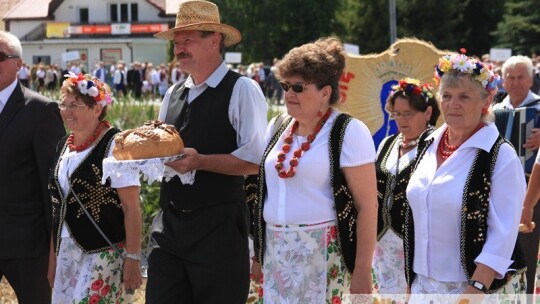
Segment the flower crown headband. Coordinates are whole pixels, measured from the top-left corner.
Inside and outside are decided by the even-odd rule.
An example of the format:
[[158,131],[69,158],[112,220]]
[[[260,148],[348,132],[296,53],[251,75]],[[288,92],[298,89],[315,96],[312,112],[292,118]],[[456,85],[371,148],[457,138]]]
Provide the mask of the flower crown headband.
[[453,53],[455,54],[448,54],[439,59],[439,63],[435,66],[434,79],[437,85],[439,85],[441,79],[444,74],[452,70],[456,70],[460,73],[466,73],[470,74],[474,80],[479,81],[488,92],[493,93],[497,90],[497,84],[500,78],[500,76],[494,73],[491,65],[487,65],[477,59],[465,56],[466,50],[465,48],[460,49],[461,54]]
[[390,94],[391,96],[397,92],[402,91],[409,94],[413,95],[422,96],[426,103],[428,103],[430,98],[433,98],[433,92],[432,94],[433,86],[430,84],[422,83],[418,80],[413,78],[406,78],[399,80],[398,84],[392,86],[391,89],[392,89]]
[[91,96],[95,101],[103,106],[113,103],[112,102],[111,96],[105,85],[96,78],[88,74],[81,74],[77,75],[71,72],[63,76],[67,78],[63,81],[63,86],[68,86],[79,91],[80,94],[85,95]]

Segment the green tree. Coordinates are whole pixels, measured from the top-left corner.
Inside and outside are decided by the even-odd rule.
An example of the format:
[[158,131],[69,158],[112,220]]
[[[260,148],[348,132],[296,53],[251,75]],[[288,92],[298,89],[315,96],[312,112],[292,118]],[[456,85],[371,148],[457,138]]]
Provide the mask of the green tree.
[[461,35],[456,35],[458,44],[452,49],[456,49],[463,47],[467,49],[469,55],[476,55],[480,56],[485,53],[489,53],[490,48],[496,45],[496,40],[491,33],[501,19],[504,11],[504,0],[492,0],[488,1],[478,0],[467,0],[461,2],[460,9],[460,15],[459,22],[456,27],[457,31]]
[[323,36],[327,36],[340,31],[339,24],[336,19],[336,12],[340,7],[339,1],[331,0],[320,0],[315,2],[311,0],[298,0],[293,2],[288,0],[267,0],[255,1],[233,0],[216,0],[215,2],[220,8],[222,22],[234,26],[242,32],[244,40],[236,46],[229,48],[228,51],[237,51],[242,52],[242,58],[243,62],[263,61],[269,63],[276,57],[281,57],[290,49]]
[[504,47],[513,49],[514,53],[529,55],[533,52],[538,53],[540,50],[540,7],[536,0],[507,0],[504,6],[505,10],[503,17],[497,26],[497,30],[492,33],[497,39],[498,47]]
[[460,11],[459,0],[448,0],[444,1],[432,0],[399,0],[396,2],[397,18],[398,37],[415,37],[433,43],[438,49],[447,49],[456,50],[460,47],[459,40],[462,33],[456,34],[457,26],[459,22]]
[[374,0],[343,0],[339,11],[337,11],[337,19],[340,23],[340,27],[343,31],[337,35],[347,42],[359,45],[361,54],[377,53],[385,50],[390,46],[389,23],[389,14],[388,1]]

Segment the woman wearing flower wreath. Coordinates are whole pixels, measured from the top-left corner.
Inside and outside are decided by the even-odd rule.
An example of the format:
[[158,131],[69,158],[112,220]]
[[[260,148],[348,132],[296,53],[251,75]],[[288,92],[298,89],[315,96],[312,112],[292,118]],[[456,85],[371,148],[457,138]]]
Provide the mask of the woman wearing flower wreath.
[[435,68],[435,81],[440,82],[439,90],[441,109],[445,124],[428,136],[418,154],[417,161],[407,188],[407,197],[411,212],[407,212],[405,226],[406,275],[412,294],[461,294],[478,294],[491,293],[516,295],[525,292],[524,259],[516,243],[525,189],[525,181],[522,166],[512,146],[500,137],[497,127],[490,120],[490,107],[498,79],[490,67],[474,58],[467,57],[463,48],[461,54],[451,54],[443,56]]
[[418,143],[431,134],[440,114],[438,103],[434,96],[432,86],[411,78],[404,78],[394,85],[386,104],[386,109],[397,124],[399,132],[384,139],[379,146],[376,164],[378,195],[379,202],[378,206],[377,237],[377,242],[374,253],[373,266],[378,289],[380,294],[405,294],[407,289],[404,267],[403,230],[403,215],[408,203],[405,194],[411,171],[411,163],[416,156]]
[[260,278],[262,263],[264,276],[264,303],[340,303],[345,294],[372,294],[371,264],[375,242],[377,205],[374,161],[376,155],[373,141],[369,131],[363,123],[334,109],[339,99],[338,83],[345,65],[345,55],[341,42],[336,38],[323,38],[293,49],[277,65],[277,76],[285,93],[285,100],[289,117],[278,116],[269,123],[266,136],[267,145],[260,168],[258,195],[255,205],[254,245],[256,254],[253,272],[256,281]]
[[61,84],[62,101],[59,105],[64,123],[72,133],[59,142],[57,151],[58,159],[52,170],[49,183],[53,206],[53,225],[48,279],[53,289],[52,303],[132,303],[132,292],[142,284],[140,265],[141,215],[139,207],[139,176],[124,175],[102,184],[102,162],[104,158],[111,156],[114,144],[114,135],[120,131],[111,127],[105,119],[107,107],[111,102],[110,91],[107,85],[102,83],[96,78],[89,75],[71,75]]

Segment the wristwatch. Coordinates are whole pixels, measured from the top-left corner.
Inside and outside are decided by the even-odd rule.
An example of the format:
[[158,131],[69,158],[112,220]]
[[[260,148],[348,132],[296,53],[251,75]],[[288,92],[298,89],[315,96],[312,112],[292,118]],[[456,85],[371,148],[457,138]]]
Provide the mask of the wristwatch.
[[488,291],[487,287],[482,283],[478,281],[474,280],[469,280],[468,283],[469,285],[478,290],[484,293],[487,293]]
[[140,261],[141,261],[141,254],[131,253],[126,253],[125,257],[133,260]]

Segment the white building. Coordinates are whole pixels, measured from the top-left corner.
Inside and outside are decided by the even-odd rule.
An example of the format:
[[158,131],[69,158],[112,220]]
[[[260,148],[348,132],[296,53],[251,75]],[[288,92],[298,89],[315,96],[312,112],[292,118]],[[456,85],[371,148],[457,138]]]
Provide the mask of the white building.
[[108,65],[114,64],[118,61],[129,63],[136,61],[143,62],[151,62],[155,65],[168,62],[168,42],[153,37],[154,33],[168,29],[174,25],[176,11],[178,7],[178,0],[22,0],[4,16],[6,30],[16,35],[21,41],[23,48],[23,60],[31,66],[39,63],[59,65],[62,69],[73,63],[81,63],[87,72],[91,71],[98,62],[102,61]]

